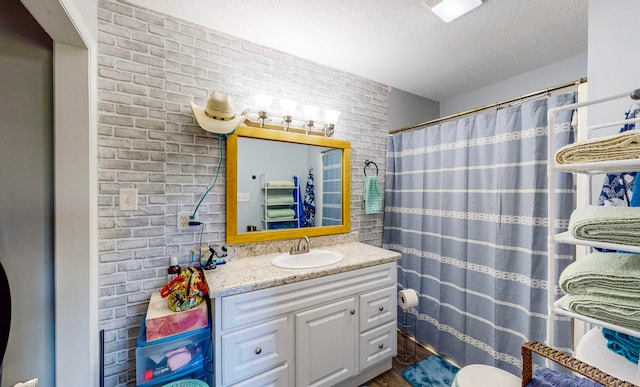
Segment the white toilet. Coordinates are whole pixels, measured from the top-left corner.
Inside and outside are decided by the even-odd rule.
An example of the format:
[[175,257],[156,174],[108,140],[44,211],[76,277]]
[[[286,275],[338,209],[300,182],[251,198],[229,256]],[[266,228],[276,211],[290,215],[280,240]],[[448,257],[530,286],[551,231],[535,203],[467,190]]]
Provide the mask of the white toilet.
[[473,364],[464,367],[456,374],[451,387],[520,387],[522,383],[521,379],[508,372],[495,367],[479,364]]

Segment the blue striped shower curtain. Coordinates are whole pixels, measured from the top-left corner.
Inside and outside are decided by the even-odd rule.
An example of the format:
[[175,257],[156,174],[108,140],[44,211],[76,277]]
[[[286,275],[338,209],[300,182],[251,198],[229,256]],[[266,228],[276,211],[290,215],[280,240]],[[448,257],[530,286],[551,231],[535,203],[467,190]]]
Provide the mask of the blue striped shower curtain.
[[[432,345],[440,353],[451,357],[462,365],[477,363],[494,365],[519,376],[521,367],[520,346],[528,340],[545,341],[547,310],[546,300],[547,282],[547,109],[575,102],[575,92],[528,102],[521,105],[391,136],[388,142],[385,198],[384,247],[402,253],[398,271],[398,287],[415,289],[419,294],[419,306],[408,311],[417,318],[417,341]],[[559,225],[566,228],[575,201],[571,174],[558,174],[556,191]],[[555,129],[555,144],[559,147],[572,141],[571,111],[561,116]],[[559,348],[570,348],[570,321],[561,318],[557,325],[555,343]],[[557,265],[561,271],[572,259],[571,246],[565,246],[557,254]],[[554,291],[559,295],[558,287],[553,284]],[[404,311],[398,309],[400,320]]]

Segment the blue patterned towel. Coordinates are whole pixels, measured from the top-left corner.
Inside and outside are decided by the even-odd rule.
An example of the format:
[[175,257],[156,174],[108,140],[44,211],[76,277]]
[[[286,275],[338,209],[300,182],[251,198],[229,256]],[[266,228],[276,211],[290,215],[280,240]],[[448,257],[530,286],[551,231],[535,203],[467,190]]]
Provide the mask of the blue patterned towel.
[[378,213],[382,212],[382,193],[377,176],[365,176],[364,190],[365,212],[367,214],[371,214]]
[[297,204],[297,209],[298,225],[295,227],[302,227],[305,222],[305,215],[303,205],[302,193],[300,192],[301,188],[300,186],[300,182],[297,176],[293,176],[294,186],[298,188],[297,190],[293,190],[293,197]]
[[308,176],[306,185],[305,189],[304,200],[304,205],[303,203],[305,221],[304,222],[303,227],[315,227],[315,192],[314,179],[313,168],[311,167],[308,172]]
[[606,328],[602,328],[602,333],[607,341],[607,348],[615,353],[624,357],[632,363],[637,364],[639,360],[640,350],[640,338],[631,336],[612,330]]
[[572,375],[564,374],[542,367],[533,371],[533,378],[527,383],[526,387],[602,387],[602,385],[592,380]]
[[[633,188],[640,188],[634,186],[640,184],[636,184],[636,172],[624,172],[620,173],[612,173],[605,175],[603,186],[599,199],[599,205],[628,206],[634,206],[630,201],[630,194]],[[631,119],[640,116],[640,107],[634,104],[625,114],[625,119]],[[618,131],[621,133],[635,129],[635,123],[627,123]],[[636,206],[640,206],[640,198],[638,198]]]
[[631,207],[640,207],[640,178],[636,178],[634,181],[632,192],[638,194],[633,194],[630,204]]

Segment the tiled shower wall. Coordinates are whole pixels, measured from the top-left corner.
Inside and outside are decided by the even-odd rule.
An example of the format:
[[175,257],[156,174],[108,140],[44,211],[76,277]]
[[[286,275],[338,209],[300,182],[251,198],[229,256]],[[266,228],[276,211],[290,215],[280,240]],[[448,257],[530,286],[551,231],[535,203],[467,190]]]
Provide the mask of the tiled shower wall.
[[[224,141],[195,125],[189,105],[192,100],[202,107],[211,91],[219,90],[233,95],[237,112],[253,106],[252,95],[261,92],[269,93],[277,99],[288,98],[342,112],[334,137],[352,142],[351,230],[359,232],[360,241],[378,246],[382,244],[382,214],[365,215],[362,198],[364,160],[371,160],[377,163],[383,189],[388,121],[388,86],[224,34],[166,15],[139,8],[125,2],[100,0],[98,13],[99,21],[98,87],[99,99],[99,289],[100,327],[105,330],[105,386],[135,385],[135,345],[140,317],[146,310],[150,294],[164,286],[169,256],[177,256],[181,263],[189,262],[189,249],[195,249],[200,238],[200,232],[177,232],[176,213],[191,211],[213,180]],[[220,179],[199,208],[200,219],[206,223],[202,236],[203,242],[224,244],[225,238],[225,172],[223,159]],[[119,211],[119,188],[134,188],[138,190],[139,209],[135,211]]]

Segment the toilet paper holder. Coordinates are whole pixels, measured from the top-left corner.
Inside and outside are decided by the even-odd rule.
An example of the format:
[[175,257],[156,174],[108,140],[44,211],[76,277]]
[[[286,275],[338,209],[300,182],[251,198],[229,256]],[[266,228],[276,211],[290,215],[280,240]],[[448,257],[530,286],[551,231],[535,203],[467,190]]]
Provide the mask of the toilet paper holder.
[[[417,321],[416,316],[408,312],[409,309],[400,308],[402,312],[398,319],[397,325],[403,339],[402,344],[398,343],[398,348],[396,357],[395,357],[398,362],[403,365],[408,365],[413,363],[417,360],[416,356],[417,350],[416,323]],[[409,289],[406,286],[406,279],[404,289]],[[408,343],[412,340],[412,344]]]

